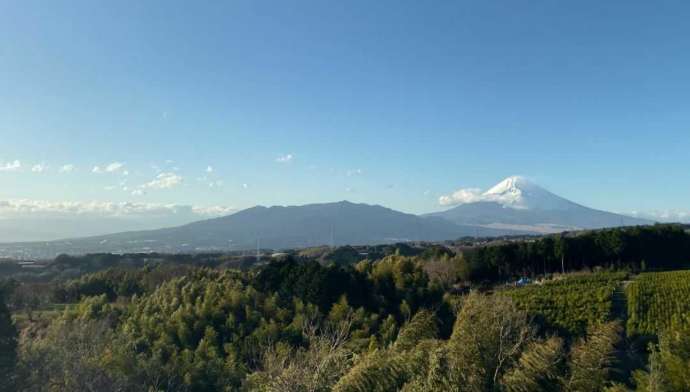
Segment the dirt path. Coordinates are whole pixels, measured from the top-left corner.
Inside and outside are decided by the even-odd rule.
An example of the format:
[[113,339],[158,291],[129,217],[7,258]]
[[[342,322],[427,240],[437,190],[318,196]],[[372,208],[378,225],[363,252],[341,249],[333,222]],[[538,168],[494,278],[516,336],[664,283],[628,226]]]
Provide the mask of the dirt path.
[[621,282],[616,288],[612,296],[612,307],[611,314],[613,319],[620,319],[624,329],[627,319],[627,298],[625,294],[625,289],[631,282],[630,280],[626,280]]

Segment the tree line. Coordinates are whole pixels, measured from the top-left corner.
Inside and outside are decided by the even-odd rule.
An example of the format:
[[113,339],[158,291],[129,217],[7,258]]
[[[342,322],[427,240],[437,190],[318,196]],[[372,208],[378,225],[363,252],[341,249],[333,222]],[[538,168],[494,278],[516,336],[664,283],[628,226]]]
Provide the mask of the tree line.
[[470,281],[500,281],[510,279],[516,276],[533,276],[595,268],[595,267],[624,268],[635,270],[660,270],[686,268],[690,265],[690,236],[681,225],[655,225],[608,229],[584,232],[567,233],[535,239],[471,248],[464,252],[463,278]]

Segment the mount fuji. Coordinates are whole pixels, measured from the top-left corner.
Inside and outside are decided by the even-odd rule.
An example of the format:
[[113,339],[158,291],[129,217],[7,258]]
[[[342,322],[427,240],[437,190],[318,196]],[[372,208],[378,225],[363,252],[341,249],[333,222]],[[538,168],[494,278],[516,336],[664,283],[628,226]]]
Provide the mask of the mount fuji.
[[426,215],[442,218],[459,225],[476,226],[487,228],[538,233],[551,233],[571,230],[652,224],[652,221],[627,216],[589,208],[576,203],[554,194],[523,177],[513,176],[505,179],[483,193],[476,189],[460,190],[452,195],[443,197],[440,202],[447,204],[460,204],[448,210]]

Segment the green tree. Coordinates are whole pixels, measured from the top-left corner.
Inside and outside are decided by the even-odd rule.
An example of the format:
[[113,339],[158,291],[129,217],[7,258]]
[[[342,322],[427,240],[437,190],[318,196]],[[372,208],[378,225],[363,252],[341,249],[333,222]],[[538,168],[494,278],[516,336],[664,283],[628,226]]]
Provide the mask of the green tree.
[[18,333],[10,314],[9,310],[5,303],[4,294],[0,291],[0,392],[8,392],[14,390],[15,376],[15,370],[17,358],[17,341]]
[[587,337],[576,343],[570,351],[569,374],[565,382],[565,390],[570,391],[586,392],[603,390],[607,384],[614,362],[615,345],[620,341],[621,327],[616,321],[592,326],[588,330]]
[[556,337],[552,337],[546,340],[532,342],[521,355],[519,360],[515,367],[505,374],[502,381],[503,386],[506,391],[515,392],[561,391],[560,377],[562,376],[565,360],[564,356],[565,354],[562,339]]
[[451,367],[455,373],[453,378],[465,386],[470,391],[489,391],[498,389],[500,381],[504,375],[518,359],[522,351],[533,339],[535,332],[525,312],[520,311],[510,299],[504,296],[471,294],[465,302],[458,316],[448,345],[452,363]]

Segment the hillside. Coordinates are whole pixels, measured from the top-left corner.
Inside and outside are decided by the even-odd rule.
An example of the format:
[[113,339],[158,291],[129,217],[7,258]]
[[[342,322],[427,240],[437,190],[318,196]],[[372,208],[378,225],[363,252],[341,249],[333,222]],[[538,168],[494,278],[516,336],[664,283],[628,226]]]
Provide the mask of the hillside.
[[4,254],[15,256],[22,252],[48,257],[61,253],[117,252],[187,252],[211,250],[246,250],[259,248],[270,249],[301,248],[322,245],[358,245],[413,241],[436,241],[452,239],[464,236],[490,236],[521,233],[513,230],[499,230],[468,225],[459,225],[437,217],[422,217],[397,211],[377,205],[357,204],[345,201],[341,202],[292,206],[254,207],[224,217],[205,220],[181,226],[156,230],[138,231],[91,237],[48,242],[5,244],[0,249]]

